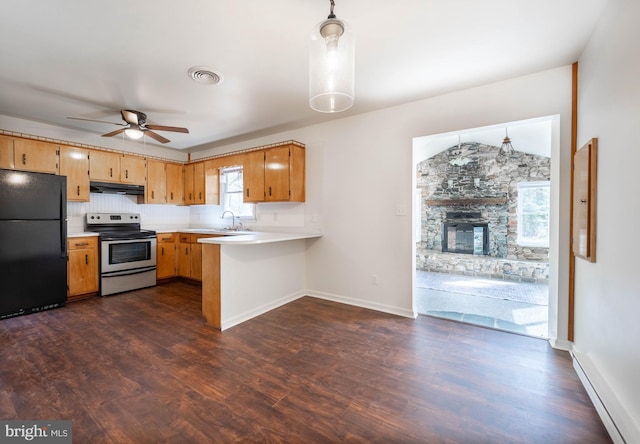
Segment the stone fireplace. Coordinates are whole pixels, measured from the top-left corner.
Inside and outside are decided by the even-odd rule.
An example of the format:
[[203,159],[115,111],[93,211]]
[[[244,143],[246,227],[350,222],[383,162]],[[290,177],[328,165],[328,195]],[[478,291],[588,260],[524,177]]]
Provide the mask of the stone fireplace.
[[421,222],[420,239],[417,245],[417,267],[421,270],[484,276],[526,281],[541,282],[548,280],[548,248],[525,247],[517,243],[518,182],[550,180],[550,158],[517,152],[506,165],[500,165],[495,161],[499,147],[472,142],[454,146],[418,164],[417,169],[417,183],[421,196]]

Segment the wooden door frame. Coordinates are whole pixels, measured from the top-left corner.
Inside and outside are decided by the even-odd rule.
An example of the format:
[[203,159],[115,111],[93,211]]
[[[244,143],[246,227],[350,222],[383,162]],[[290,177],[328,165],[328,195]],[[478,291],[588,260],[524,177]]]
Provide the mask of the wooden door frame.
[[[570,230],[569,261],[569,277],[568,300],[568,326],[567,337],[568,341],[573,342],[574,338],[574,318],[575,296],[575,257],[571,243],[573,238],[573,221],[574,217],[573,210],[573,205],[570,205],[570,213],[569,224]],[[573,202],[574,188],[574,174],[573,161],[577,148],[577,115],[578,111],[577,107],[578,103],[578,61],[572,64],[572,92],[571,115],[571,173],[570,202]]]

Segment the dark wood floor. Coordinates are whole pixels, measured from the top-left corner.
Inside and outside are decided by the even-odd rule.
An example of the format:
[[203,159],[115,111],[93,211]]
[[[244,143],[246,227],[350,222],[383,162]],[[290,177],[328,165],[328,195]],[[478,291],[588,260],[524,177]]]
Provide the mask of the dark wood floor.
[[74,443],[225,442],[270,442],[495,443],[603,443],[611,441],[573,370],[569,354],[552,350],[544,340],[520,336],[428,317],[413,320],[306,297],[221,333],[204,324],[200,314],[199,288],[183,282],[173,282],[152,288],[109,297],[75,302],[61,309],[0,321],[0,419],[72,419]]

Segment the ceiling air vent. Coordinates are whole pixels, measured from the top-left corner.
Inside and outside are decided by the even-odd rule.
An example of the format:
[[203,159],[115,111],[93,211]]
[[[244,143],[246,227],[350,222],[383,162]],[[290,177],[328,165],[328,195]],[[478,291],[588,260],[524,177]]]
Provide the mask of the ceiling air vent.
[[188,70],[189,77],[197,83],[203,84],[216,85],[222,83],[223,79],[222,75],[215,72],[211,69],[206,67],[201,67],[193,67]]

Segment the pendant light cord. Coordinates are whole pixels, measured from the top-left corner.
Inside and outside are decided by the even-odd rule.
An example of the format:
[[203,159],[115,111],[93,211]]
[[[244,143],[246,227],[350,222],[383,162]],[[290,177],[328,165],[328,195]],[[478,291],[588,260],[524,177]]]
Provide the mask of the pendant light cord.
[[335,4],[334,0],[330,0],[330,15],[327,17],[330,19],[336,18],[335,13],[334,15],[334,10]]

